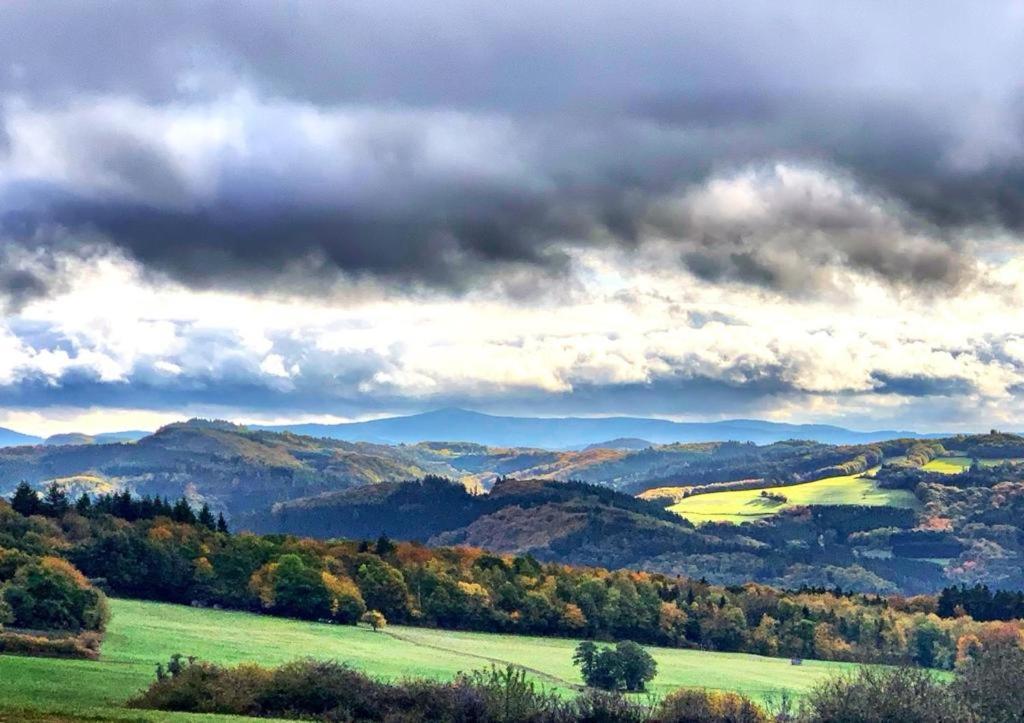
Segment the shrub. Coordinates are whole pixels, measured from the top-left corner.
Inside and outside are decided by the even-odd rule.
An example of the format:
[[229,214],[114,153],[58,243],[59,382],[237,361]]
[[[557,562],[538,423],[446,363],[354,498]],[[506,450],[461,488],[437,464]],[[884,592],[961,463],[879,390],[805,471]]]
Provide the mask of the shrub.
[[659,707],[657,713],[657,720],[661,723],[768,723],[771,719],[762,708],[750,700],[736,693],[696,688],[685,688],[676,691],[665,698]]
[[854,674],[837,676],[827,680],[812,689],[801,706],[801,720],[811,723],[886,723],[897,721],[904,723],[954,723],[971,720],[970,715],[952,692],[950,685],[940,682],[927,670],[903,667],[890,669],[877,669],[864,667]]
[[51,637],[5,631],[0,633],[0,654],[66,658],[95,659],[99,656],[100,637],[94,633],[84,633],[78,636]]
[[427,721],[477,721],[481,723],[640,723],[649,719],[649,709],[611,693],[588,691],[572,701],[538,688],[521,669],[511,666],[469,673],[452,682],[408,680],[397,683],[382,683],[344,665],[329,661],[299,660],[271,670],[248,664],[228,669],[203,662],[183,663],[180,655],[158,668],[157,681],[129,704],[133,707],[200,713],[212,713],[346,721],[386,721],[392,723]]
[[508,664],[505,668],[492,667],[484,671],[476,671],[461,679],[461,687],[476,694],[488,716],[487,720],[506,722],[528,720],[539,711],[557,709],[559,700],[552,694],[539,690],[533,682],[527,678],[525,670]]
[[982,653],[965,663],[958,672],[953,688],[954,696],[965,703],[977,720],[989,723],[1005,723],[1018,722],[1024,719],[1024,688],[1021,684],[1021,677],[1024,672],[1024,650],[1018,647],[1005,647]]
[[562,720],[589,723],[642,723],[651,719],[651,707],[640,703],[628,700],[617,693],[595,690],[587,690],[565,705],[562,712]]

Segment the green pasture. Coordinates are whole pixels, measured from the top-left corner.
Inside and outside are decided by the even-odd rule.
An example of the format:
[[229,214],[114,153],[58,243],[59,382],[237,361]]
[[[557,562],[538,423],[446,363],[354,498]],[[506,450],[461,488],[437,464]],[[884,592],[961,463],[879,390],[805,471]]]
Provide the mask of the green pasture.
[[916,508],[917,500],[910,491],[881,489],[871,477],[877,468],[865,473],[825,478],[820,480],[790,486],[767,488],[786,497],[786,503],[761,496],[762,488],[716,492],[695,495],[682,500],[668,509],[695,523],[717,521],[743,522],[763,518],[793,506],[821,504],[840,504],[905,507]]
[[[946,456],[936,458],[922,466],[922,470],[946,474],[958,474],[969,468],[973,462],[972,458],[961,456]],[[1005,463],[1016,464],[1024,461],[1018,458],[982,458],[977,460],[982,467],[994,467]]]
[[[376,633],[367,628],[311,623],[250,614],[127,600],[112,600],[113,615],[100,661],[82,661],[0,655],[0,721],[42,720],[229,721],[241,719],[225,716],[203,716],[138,711],[125,708],[124,701],[152,682],[155,665],[176,652],[224,664],[251,661],[270,666],[305,656],[340,660],[380,678],[426,677],[451,680],[458,672],[511,663],[524,667],[540,685],[569,694],[581,681],[570,659],[577,640],[434,630],[393,626]],[[653,694],[662,695],[681,686],[701,686],[738,692],[761,699],[783,689],[801,695],[819,680],[836,671],[850,668],[850,664],[809,661],[793,667],[788,660],[748,655],[659,648],[649,648],[659,664],[659,673],[652,686]]]

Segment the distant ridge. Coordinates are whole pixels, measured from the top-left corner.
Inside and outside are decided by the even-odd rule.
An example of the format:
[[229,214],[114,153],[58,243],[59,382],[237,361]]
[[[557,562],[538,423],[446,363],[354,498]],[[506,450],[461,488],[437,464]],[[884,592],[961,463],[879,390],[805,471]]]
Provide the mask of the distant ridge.
[[53,435],[45,439],[42,443],[49,446],[66,446],[123,443],[134,442],[152,433],[139,430],[128,430],[126,431],[103,433],[92,435],[81,433],[66,433]]
[[414,415],[343,424],[296,424],[256,427],[274,431],[287,431],[310,436],[391,444],[412,444],[424,441],[462,441],[497,446],[561,449],[580,448],[612,440],[637,439],[657,444],[680,442],[735,441],[763,444],[792,439],[800,439],[835,444],[855,444],[897,438],[940,437],[944,435],[892,430],[856,431],[830,425],[806,424],[799,425],[757,420],[728,420],[713,422],[677,422],[659,419],[630,417],[610,417],[588,418],[576,417],[548,418],[499,416],[450,407]]
[[18,432],[7,428],[0,427],[0,447],[4,447],[28,445],[34,445],[43,442],[42,438],[24,434]]

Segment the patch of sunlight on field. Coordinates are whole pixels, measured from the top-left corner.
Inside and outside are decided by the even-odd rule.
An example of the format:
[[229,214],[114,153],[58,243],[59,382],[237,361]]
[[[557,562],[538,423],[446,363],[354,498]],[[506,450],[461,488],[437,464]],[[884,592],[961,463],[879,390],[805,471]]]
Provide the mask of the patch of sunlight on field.
[[957,474],[970,467],[972,460],[966,457],[938,457],[921,466],[923,471],[934,472],[945,474]]
[[[865,473],[825,478],[820,480],[789,486],[717,492],[691,496],[667,508],[694,523],[718,521],[740,522],[762,519],[789,507],[817,504],[838,504],[905,507],[912,508],[917,507],[917,500],[910,491],[881,489],[871,477],[879,468],[875,468]],[[785,497],[787,501],[776,500],[760,495],[763,489],[768,489]]]
[[[938,457],[923,465],[922,469],[926,471],[947,474],[958,474],[969,468],[973,462],[972,458],[961,456],[947,456],[945,457]],[[1016,458],[986,458],[977,460],[982,467],[991,467],[1003,464],[1018,464],[1024,462],[1024,459]]]

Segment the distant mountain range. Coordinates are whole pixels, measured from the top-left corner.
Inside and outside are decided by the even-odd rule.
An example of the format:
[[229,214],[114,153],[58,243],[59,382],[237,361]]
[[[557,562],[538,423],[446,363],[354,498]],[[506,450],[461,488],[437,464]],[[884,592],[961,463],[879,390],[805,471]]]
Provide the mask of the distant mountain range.
[[547,418],[499,416],[460,409],[441,409],[420,414],[344,424],[297,424],[259,427],[270,431],[287,431],[310,436],[388,444],[413,444],[424,441],[460,441],[495,446],[565,449],[584,448],[608,440],[637,440],[657,444],[680,442],[736,441],[764,444],[791,439],[808,440],[832,444],[858,444],[896,438],[940,437],[945,435],[896,430],[856,431],[830,425],[781,423],[757,420],[729,420],[713,422],[677,422],[660,419],[628,417],[608,417],[586,418],[577,417]]
[[[633,417],[573,417],[551,418],[500,416],[450,407],[419,414],[340,424],[292,424],[267,426],[249,425],[250,429],[283,432],[354,442],[370,442],[380,444],[414,444],[426,441],[460,441],[498,447],[528,447],[552,450],[611,449],[640,449],[652,445],[720,441],[750,442],[764,444],[793,439],[832,444],[861,444],[897,438],[940,438],[945,434],[924,434],[903,430],[858,431],[832,425],[812,424],[791,424],[759,420],[727,420],[712,422],[678,422],[661,419]],[[41,444],[54,445],[80,445],[138,441],[150,432],[124,431],[89,435],[77,433],[58,434],[44,439],[0,427],[0,447]]]
[[89,435],[81,433],[68,433],[58,434],[45,438],[24,434],[5,428],[0,428],[0,447],[29,446],[37,445],[58,446],[105,444],[124,442],[134,442],[152,433],[150,431],[132,430]]

